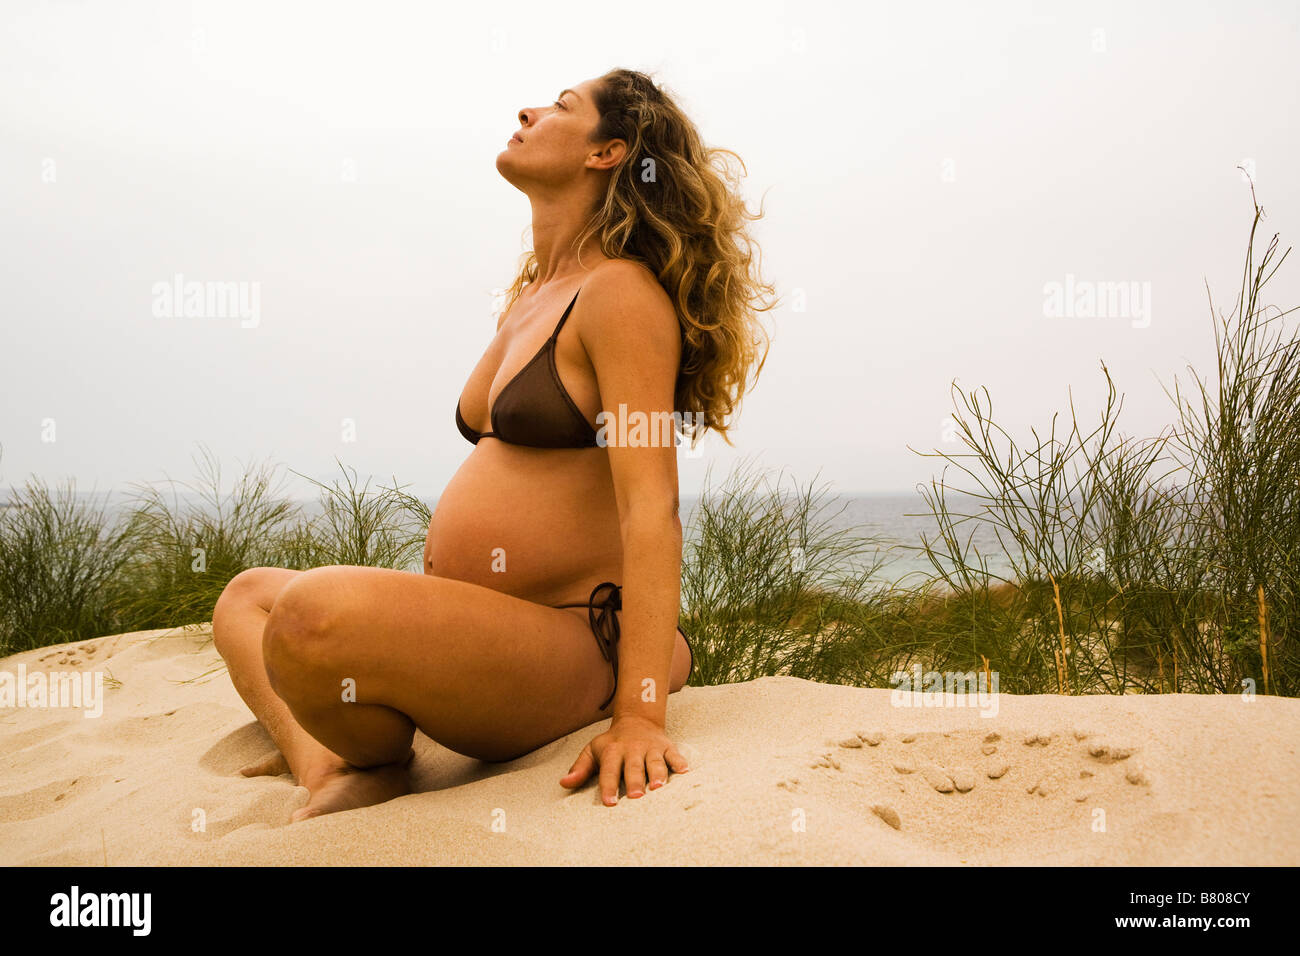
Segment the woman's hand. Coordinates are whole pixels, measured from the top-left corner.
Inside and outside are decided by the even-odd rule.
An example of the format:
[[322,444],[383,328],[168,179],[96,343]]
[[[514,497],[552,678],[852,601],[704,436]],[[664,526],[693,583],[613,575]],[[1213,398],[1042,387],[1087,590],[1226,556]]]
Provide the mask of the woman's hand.
[[580,787],[599,765],[599,781],[603,804],[610,806],[617,805],[620,777],[625,781],[627,797],[632,798],[643,796],[647,775],[650,790],[662,787],[668,779],[668,769],[680,773],[689,770],[687,762],[664,732],[664,728],[648,718],[636,716],[615,716],[609,729],[595,737],[585,746],[568,774],[561,778],[560,785],[570,789]]

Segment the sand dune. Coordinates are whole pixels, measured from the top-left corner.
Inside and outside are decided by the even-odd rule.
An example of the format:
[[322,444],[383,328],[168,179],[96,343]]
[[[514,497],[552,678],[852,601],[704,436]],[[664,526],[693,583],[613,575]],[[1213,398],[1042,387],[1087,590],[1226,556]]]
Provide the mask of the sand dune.
[[782,677],[715,687],[687,687],[669,701],[669,734],[683,744],[694,769],[642,798],[602,807],[593,784],[574,794],[557,783],[599,723],[508,764],[480,764],[416,735],[416,793],[378,806],[287,824],[308,794],[290,776],[245,778],[237,770],[271,751],[272,744],[231,686],[204,626],[119,635],[32,651],[0,660],[0,673],[103,673],[108,677],[98,718],[72,708],[17,706],[0,709],[0,861],[6,865],[738,864],[997,864],[1294,865],[1300,862],[1300,700],[1199,695],[1058,697],[1001,695],[993,718],[971,707],[892,707],[890,691],[841,687]]

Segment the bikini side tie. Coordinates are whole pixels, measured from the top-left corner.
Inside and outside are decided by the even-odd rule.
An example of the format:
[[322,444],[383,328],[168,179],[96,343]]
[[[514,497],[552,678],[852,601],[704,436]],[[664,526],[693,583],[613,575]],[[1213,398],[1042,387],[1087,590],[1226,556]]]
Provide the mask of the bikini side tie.
[[[592,630],[603,658],[612,665],[614,677],[614,688],[607,699],[600,706],[601,711],[609,705],[616,693],[618,684],[618,663],[617,644],[620,638],[618,616],[614,613],[621,609],[621,587],[615,583],[606,581],[595,586],[591,593],[588,604],[589,624]],[[607,597],[598,602],[597,595],[603,589],[610,589]]]

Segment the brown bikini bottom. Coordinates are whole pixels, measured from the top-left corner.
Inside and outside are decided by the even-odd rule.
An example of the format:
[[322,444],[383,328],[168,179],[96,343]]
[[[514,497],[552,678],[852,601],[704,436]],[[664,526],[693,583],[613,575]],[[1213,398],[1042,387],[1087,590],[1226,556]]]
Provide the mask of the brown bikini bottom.
[[[599,709],[604,710],[613,699],[617,690],[618,672],[617,646],[619,639],[619,622],[615,612],[621,609],[621,586],[607,581],[596,585],[586,604],[568,604],[555,606],[559,608],[588,607],[589,622],[603,658],[611,664],[614,678],[614,688]],[[687,644],[691,662],[686,681],[688,684],[694,669],[694,656],[690,638],[678,623]],[[598,600],[598,595],[605,590],[606,595]]]

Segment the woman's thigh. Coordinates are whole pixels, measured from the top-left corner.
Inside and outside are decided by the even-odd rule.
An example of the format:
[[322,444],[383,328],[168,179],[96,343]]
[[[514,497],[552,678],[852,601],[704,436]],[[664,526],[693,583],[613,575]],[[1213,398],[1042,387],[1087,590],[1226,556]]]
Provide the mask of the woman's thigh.
[[436,576],[361,566],[330,566],[308,570],[289,581],[276,599],[268,632],[288,635],[288,650],[268,650],[268,662],[311,671],[313,685],[337,688],[344,679],[353,678],[357,702],[386,705],[408,716],[423,733],[452,750],[486,760],[509,760],[610,715],[612,709],[598,709],[612,685],[612,673],[588,625],[586,608],[562,609],[547,607],[474,584]]

